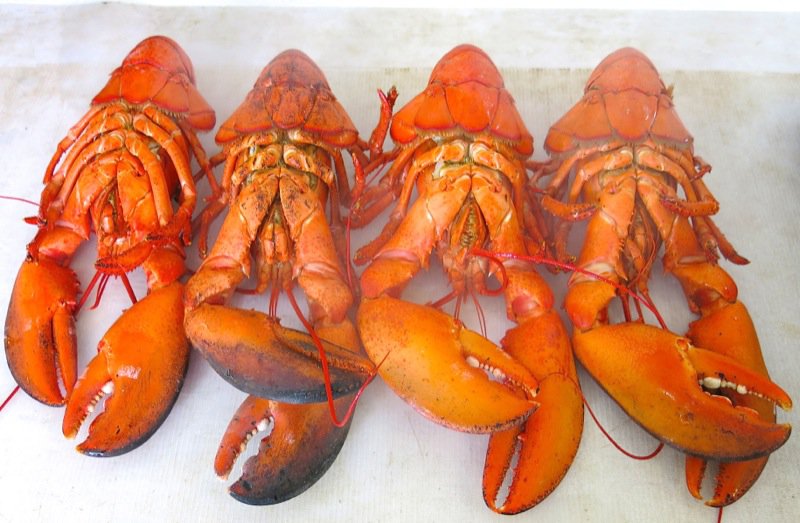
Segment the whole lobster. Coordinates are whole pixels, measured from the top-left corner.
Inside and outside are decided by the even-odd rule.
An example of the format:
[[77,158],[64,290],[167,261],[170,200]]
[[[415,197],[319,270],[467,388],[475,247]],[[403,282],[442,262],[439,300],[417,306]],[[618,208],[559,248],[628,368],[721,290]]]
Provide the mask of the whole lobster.
[[[183,285],[177,279],[185,273],[183,245],[190,243],[190,223],[196,200],[195,182],[189,169],[192,153],[215,185],[196,131],[211,130],[216,115],[196,89],[193,67],[186,53],[170,38],[158,36],[145,39],[132,50],[92,102],[92,107],[59,144],[46,171],[37,220],[38,230],[16,279],[6,319],[5,348],[10,370],[22,389],[34,398],[48,405],[67,405],[62,432],[72,438],[101,396],[108,395],[104,411],[92,422],[87,439],[76,448],[89,455],[109,456],[127,452],[147,440],[168,414],[177,397],[188,364],[189,346],[183,331]],[[124,275],[140,266],[145,270],[149,294],[120,316],[99,342],[98,353],[78,380],[75,326],[79,281],[69,265],[77,248],[95,231],[97,238],[97,274],[105,278]],[[174,209],[171,196],[180,198]]]
[[[209,222],[227,206],[228,211],[212,249],[186,287],[186,330],[191,341],[226,380],[250,394],[230,422],[214,465],[219,476],[227,476],[247,439],[273,422],[272,432],[264,439],[257,455],[246,461],[242,478],[229,488],[233,497],[250,504],[276,504],[299,494],[321,477],[337,456],[350,426],[336,427],[323,400],[337,396],[336,407],[346,406],[373,366],[361,355],[357,331],[348,316],[354,298],[348,283],[343,260],[344,238],[339,208],[350,192],[342,152],[347,151],[364,163],[363,145],[351,120],[333,94],[321,70],[308,56],[295,49],[280,53],[265,67],[246,99],[219,129],[215,139],[224,149],[210,161],[214,165],[225,163],[221,192],[204,212],[200,243],[203,251]],[[279,294],[285,291],[294,305],[292,289],[297,282],[309,302],[309,333],[282,327],[275,311]],[[269,313],[243,310],[227,305],[236,288],[253,273],[256,294],[272,286]],[[330,362],[330,381],[326,383],[317,353],[321,344]],[[326,218],[326,206],[330,200],[331,219]]]
[[[711,219],[719,207],[702,178],[712,168],[693,153],[693,139],[681,122],[673,106],[671,89],[667,89],[650,60],[637,50],[625,47],[607,56],[591,74],[582,99],[551,127],[544,146],[552,158],[539,174],[553,176],[541,196],[542,205],[555,219],[554,244],[561,258],[566,258],[567,238],[573,221],[589,220],[577,266],[582,272],[573,273],[564,304],[575,329],[573,340],[575,353],[589,372],[632,418],[656,437],[688,454],[686,473],[689,490],[698,498],[707,459],[721,461],[711,506],[722,506],[736,501],[755,482],[769,455],[789,438],[790,425],[775,423],[774,404],[790,409],[792,400],[769,379],[755,330],[747,308],[737,299],[737,288],[731,277],[717,265],[718,252],[736,264],[748,263],[739,256]],[[655,311],[647,289],[652,263],[662,243],[664,247],[663,268],[678,278],[692,311],[700,315],[684,337],[656,327],[632,320],[627,295],[636,292],[648,308]],[[623,298],[625,323],[609,325],[608,304],[616,294]]]
[[[433,69],[427,88],[395,114],[390,131],[397,148],[386,156],[394,161],[377,186],[365,187],[364,178],[357,179],[352,217],[354,227],[366,224],[395,199],[399,200],[380,236],[357,252],[355,263],[370,263],[361,276],[362,299],[356,318],[364,347],[384,380],[397,394],[431,420],[454,429],[476,433],[491,433],[484,474],[484,498],[489,508],[502,513],[514,514],[534,506],[559,484],[575,456],[582,432],[583,406],[568,336],[553,306],[553,294],[530,262],[511,259],[491,265],[485,251],[523,255],[539,253],[542,246],[538,223],[526,195],[527,176],[525,160],[533,153],[533,142],[496,67],[483,51],[471,45],[461,45],[448,52]],[[434,306],[417,305],[398,298],[407,284],[428,262],[435,248],[454,290],[447,298],[456,298],[459,304],[467,295],[488,294],[487,278],[494,274],[502,283],[508,317],[518,324],[507,332],[499,347]],[[515,455],[519,458],[505,499],[497,499]],[[419,196],[412,202],[415,185]]]

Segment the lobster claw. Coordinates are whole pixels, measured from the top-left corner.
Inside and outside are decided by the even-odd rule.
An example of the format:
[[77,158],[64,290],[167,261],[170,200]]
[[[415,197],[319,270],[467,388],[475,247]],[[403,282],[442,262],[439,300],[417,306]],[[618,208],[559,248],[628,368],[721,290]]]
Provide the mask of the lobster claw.
[[[583,430],[583,402],[568,335],[556,312],[549,311],[508,331],[502,342],[503,347],[509,354],[528,368],[540,384],[536,400],[540,405],[534,414],[524,423],[508,430],[494,433],[490,437],[483,477],[483,491],[486,504],[494,511],[505,514],[516,514],[535,506],[556,488],[567,472],[577,452]],[[516,455],[518,459],[511,474],[507,496],[498,504],[498,495]]]
[[[54,406],[63,405],[73,388],[77,375],[77,352],[73,312],[79,285],[77,278],[73,271],[43,258],[37,261],[27,260],[22,264],[13,289],[6,319],[5,334],[6,355],[10,371],[21,388],[32,397],[43,403]],[[59,378],[64,388],[64,394],[59,386]]]
[[[465,328],[454,318],[435,309],[383,295],[373,299],[363,298],[356,317],[363,345],[385,382],[402,398],[431,420],[448,427],[466,432],[485,433],[507,429],[527,419],[539,405],[529,398],[535,395],[538,384],[528,370],[502,350],[481,336]],[[482,369],[488,369],[493,375],[522,389],[528,397],[520,397],[505,384],[490,380]]]
[[626,412],[654,436],[688,454],[723,461],[743,461],[766,455],[780,447],[789,437],[792,428],[787,424],[777,424],[762,420],[753,409],[736,407],[726,398],[706,393],[704,389],[732,388],[741,393],[763,397],[785,409],[791,408],[791,400],[783,390],[764,376],[727,357],[691,345],[690,340],[658,328],[642,324],[621,324],[601,327],[574,335],[573,344],[575,354],[589,372]]
[[[687,336],[695,344],[725,355],[768,377],[768,372],[762,354],[756,331],[749,313],[743,303],[737,301],[714,311],[691,323]],[[706,501],[707,506],[718,507],[729,505],[742,497],[757,480],[768,460],[768,456],[752,460],[733,462],[720,462],[716,468],[712,497]],[[740,394],[730,389],[719,391],[736,405],[745,406],[759,413],[762,419],[772,423],[776,420],[775,410],[772,403],[765,399],[755,396]],[[706,471],[707,460],[692,456],[686,456],[686,483],[691,494],[699,500],[703,499],[701,488]]]
[[[333,426],[326,402],[300,405],[277,402],[252,396],[248,396],[234,415],[224,435],[215,459],[215,473],[225,480],[249,439],[258,432],[267,430],[272,421],[271,433],[260,442],[257,454],[249,458],[244,464],[242,476],[229,487],[230,494],[239,501],[253,505],[268,505],[280,503],[299,495],[321,478],[334,461],[343,445],[349,430],[350,420],[341,428]],[[342,399],[350,402],[350,396]]]
[[167,417],[180,391],[188,364],[189,346],[182,328],[183,320],[183,286],[178,281],[156,290],[124,312],[109,329],[98,345],[98,352],[78,381],[68,401],[62,427],[64,435],[74,439],[83,422],[103,395],[107,395],[104,411],[97,416],[90,426],[87,439],[77,446],[77,450],[88,455],[105,457],[119,455],[134,449],[146,441]]
[[[325,382],[320,364],[318,349],[312,337],[304,332],[282,327],[279,321],[259,311],[248,311],[210,304],[203,304],[187,313],[186,332],[193,345],[202,352],[211,365],[225,380],[246,393],[287,403],[313,403],[326,401]],[[322,340],[330,370],[330,382],[334,399],[356,392],[366,380],[374,368],[368,360],[332,343]]]

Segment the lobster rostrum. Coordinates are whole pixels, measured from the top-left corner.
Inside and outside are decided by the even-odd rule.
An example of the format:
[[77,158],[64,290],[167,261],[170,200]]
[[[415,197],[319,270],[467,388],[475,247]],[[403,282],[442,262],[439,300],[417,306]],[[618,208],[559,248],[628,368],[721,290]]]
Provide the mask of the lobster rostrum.
[[[358,335],[348,313],[354,301],[343,263],[344,238],[339,207],[350,195],[342,153],[348,151],[366,163],[356,128],[333,94],[321,70],[307,55],[294,49],[279,54],[265,68],[245,100],[219,130],[215,139],[224,149],[210,161],[214,165],[225,163],[219,198],[205,209],[200,242],[203,251],[208,222],[227,206],[228,212],[210,252],[186,286],[186,331],[192,343],[228,382],[250,394],[230,423],[215,462],[216,473],[227,476],[247,439],[272,421],[274,427],[255,455],[246,462],[242,478],[229,489],[234,497],[249,504],[276,504],[300,493],[314,483],[333,462],[346,437],[349,421],[341,428],[335,427],[325,403],[326,389],[314,332],[319,338],[330,364],[330,384],[336,407],[346,406],[373,368],[369,361],[361,355]],[[310,333],[282,327],[274,309],[281,291],[291,298],[295,282],[302,288],[309,304]],[[229,304],[235,289],[253,273],[256,294],[271,288],[270,313],[241,310]],[[330,200],[331,219],[326,218],[326,206]]]
[[[699,498],[706,459],[721,461],[711,506],[723,506],[737,500],[755,482],[769,455],[789,438],[790,425],[775,423],[774,405],[789,409],[792,400],[769,379],[753,323],[745,306],[738,300],[736,282],[717,264],[718,252],[735,264],[745,263],[711,219],[720,207],[702,179],[711,167],[693,153],[693,139],[681,122],[673,105],[672,96],[649,59],[636,49],[625,48],[608,55],[590,76],[582,99],[551,127],[544,146],[552,158],[539,174],[553,176],[540,198],[543,206],[555,219],[554,243],[559,256],[567,259],[566,244],[571,225],[577,220],[589,220],[577,267],[601,276],[602,281],[578,271],[572,275],[564,304],[575,329],[572,341],[576,355],[589,372],[632,418],[657,438],[687,454],[687,483],[692,494]],[[608,305],[620,289],[630,288],[652,307],[647,288],[652,262],[663,243],[663,268],[679,280],[691,310],[700,316],[683,336],[632,319],[626,293],[622,293],[625,323],[609,325]]]
[[[48,405],[67,405],[62,429],[66,437],[74,437],[99,398],[107,394],[104,411],[92,421],[87,439],[76,448],[89,455],[110,456],[126,452],[146,441],[168,414],[180,390],[188,363],[189,346],[183,331],[183,286],[177,279],[185,273],[183,245],[190,243],[190,223],[196,200],[195,183],[189,166],[193,154],[210,177],[205,154],[195,132],[211,130],[216,115],[196,89],[193,67],[186,53],[170,38],[155,36],[144,40],[131,51],[92,102],[91,108],[59,144],[46,171],[37,220],[38,230],[16,279],[6,319],[5,348],[10,370],[22,389],[34,398]],[[97,239],[97,275],[120,276],[141,266],[147,275],[148,295],[120,316],[99,342],[98,351],[81,377],[77,380],[77,343],[74,326],[79,282],[69,263],[78,247],[95,231]],[[172,195],[178,199],[177,208],[173,207]]]
[[[370,263],[361,275],[362,298],[356,318],[366,353],[378,367],[381,377],[397,394],[431,420],[451,428],[472,433],[492,433],[484,473],[484,499],[494,511],[512,514],[528,509],[549,494],[563,478],[576,453],[582,431],[583,408],[568,335],[552,306],[553,294],[531,263],[510,259],[493,265],[476,250],[520,254],[539,253],[541,245],[538,226],[526,195],[527,176],[525,162],[533,151],[533,142],[496,67],[483,51],[471,45],[460,45],[445,55],[433,70],[427,88],[394,115],[390,130],[397,147],[386,157],[394,160],[379,184],[364,188],[364,180],[357,180],[352,217],[353,226],[362,226],[397,198],[397,204],[380,236],[357,252],[355,263]],[[504,284],[507,316],[518,325],[507,332],[499,347],[438,308],[403,301],[400,296],[407,283],[427,264],[435,248],[458,300],[469,294],[488,294],[487,279],[494,273]],[[500,501],[497,496],[516,453],[518,458],[507,497]],[[415,185],[419,196],[411,202]]]

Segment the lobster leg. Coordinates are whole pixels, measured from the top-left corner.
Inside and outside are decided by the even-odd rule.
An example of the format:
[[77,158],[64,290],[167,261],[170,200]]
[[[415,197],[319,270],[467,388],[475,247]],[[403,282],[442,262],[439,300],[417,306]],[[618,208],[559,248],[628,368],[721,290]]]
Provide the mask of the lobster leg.
[[65,437],[74,438],[83,422],[102,396],[107,396],[104,411],[92,421],[87,439],[77,446],[77,450],[91,456],[115,456],[132,450],[146,441],[167,417],[180,391],[189,362],[189,345],[183,330],[183,285],[176,281],[164,285],[162,278],[170,277],[174,280],[183,273],[183,258],[171,249],[153,249],[144,267],[150,281],[158,281],[160,285],[122,314],[106,333],[98,345],[98,352],[76,384],[67,404],[62,429]]

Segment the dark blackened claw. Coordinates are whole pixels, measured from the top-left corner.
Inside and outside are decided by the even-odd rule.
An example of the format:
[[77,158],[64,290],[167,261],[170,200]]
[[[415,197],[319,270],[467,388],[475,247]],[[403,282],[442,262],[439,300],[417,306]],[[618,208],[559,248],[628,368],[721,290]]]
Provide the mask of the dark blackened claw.
[[[303,332],[282,327],[278,321],[258,311],[247,311],[215,305],[205,304],[188,313],[186,325],[187,333],[194,346],[201,351],[211,365],[225,380],[246,393],[287,403],[313,403],[326,401],[325,382],[319,359],[318,349],[310,335]],[[330,371],[330,379],[334,399],[356,392],[375,368],[369,360],[323,340]]]
[[[239,501],[251,505],[270,505],[280,503],[299,495],[321,478],[334,461],[343,445],[349,429],[350,421],[342,428],[337,428],[332,423],[326,403],[294,405],[248,396],[239,408],[227,428],[215,460],[215,472],[223,479],[227,477],[250,438],[258,433],[272,428],[268,435],[260,442],[257,454],[249,458],[244,464],[242,476],[229,487],[230,494]],[[340,401],[350,401],[350,396]]]

